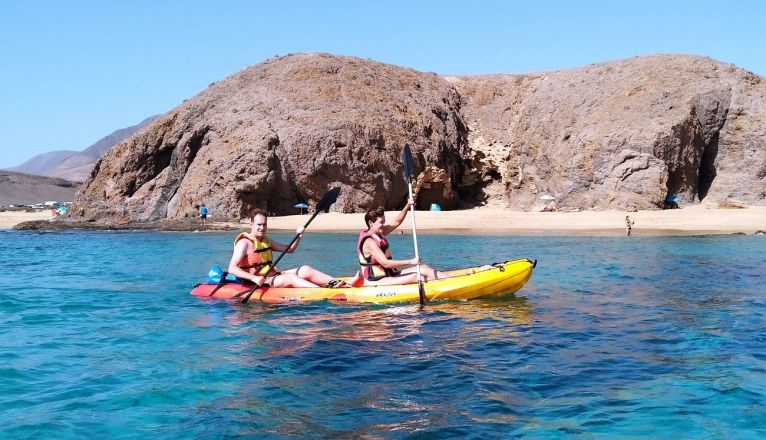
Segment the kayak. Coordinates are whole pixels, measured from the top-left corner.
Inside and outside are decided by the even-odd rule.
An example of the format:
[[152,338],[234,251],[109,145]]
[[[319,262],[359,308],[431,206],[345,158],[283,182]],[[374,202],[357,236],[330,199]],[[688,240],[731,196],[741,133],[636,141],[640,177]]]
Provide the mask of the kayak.
[[[526,259],[517,259],[489,265],[446,271],[447,277],[422,283],[427,301],[442,300],[464,300],[506,295],[516,292],[524,286],[530,278],[537,262]],[[397,285],[377,285],[371,284],[360,287],[351,287],[329,288],[324,287],[310,288],[287,288],[265,287],[255,289],[249,300],[271,303],[300,302],[327,300],[357,303],[378,303],[419,302],[419,289],[417,283]],[[204,298],[229,299],[242,299],[253,286],[230,282],[222,285],[207,283],[199,284],[194,287],[190,294]]]

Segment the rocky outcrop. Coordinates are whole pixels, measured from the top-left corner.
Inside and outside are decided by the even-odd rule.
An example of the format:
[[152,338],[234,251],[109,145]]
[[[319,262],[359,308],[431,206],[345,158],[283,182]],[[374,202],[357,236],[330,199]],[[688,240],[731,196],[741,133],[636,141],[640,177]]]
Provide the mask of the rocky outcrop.
[[439,76],[369,61],[325,55],[301,55],[272,60],[244,70],[214,85],[156,121],[150,128],[111,150],[96,166],[89,180],[85,183],[77,203],[92,215],[129,216],[138,220],[181,217],[193,213],[195,204],[206,203],[213,217],[237,218],[258,207],[279,213],[295,212],[294,204],[303,201],[313,204],[331,187],[340,186],[343,191],[332,209],[347,212],[380,205],[390,209],[401,207],[406,195],[401,156],[402,146],[408,142],[417,146],[413,163],[417,174],[428,165],[438,170],[419,202],[423,204],[437,200],[449,207],[459,206],[456,177],[463,173],[461,157],[467,130],[460,117],[460,98],[453,87]]
[[302,54],[273,59],[247,68],[219,82],[155,121],[150,127],[115,147],[98,162],[75,202],[92,218],[119,218],[139,221],[193,216],[197,204],[206,203],[213,217],[240,218],[256,207],[282,214],[296,212],[292,206],[299,202],[315,203],[331,186],[341,186],[342,194],[331,210],[354,213],[376,205],[398,210],[407,198],[401,156],[404,143],[412,145],[419,208],[438,202],[446,209],[485,205],[531,209],[543,193],[554,195],[559,206],[590,208],[654,208],[669,194],[681,194],[687,202],[733,198],[761,205],[766,197],[765,90],[762,78],[740,69],[705,58],[676,55],[644,57],[555,72],[526,75],[493,75],[473,77],[445,77],[365,60],[322,54]]
[[522,208],[534,205],[536,195],[546,193],[554,195],[560,205],[584,208],[654,208],[668,194],[680,194],[685,202],[718,201],[733,198],[763,205],[766,189],[764,175],[766,163],[766,88],[761,78],[749,72],[702,57],[665,55],[636,58],[570,70],[529,75],[449,78],[464,99],[463,113],[470,128],[469,145],[473,155],[469,174],[473,181],[488,182],[481,189],[488,203]]

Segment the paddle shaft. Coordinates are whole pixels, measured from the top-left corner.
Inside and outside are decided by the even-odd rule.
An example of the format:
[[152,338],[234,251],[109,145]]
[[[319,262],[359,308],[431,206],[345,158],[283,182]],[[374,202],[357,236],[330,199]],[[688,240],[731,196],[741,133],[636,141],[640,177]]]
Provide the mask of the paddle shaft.
[[[416,265],[418,284],[419,297],[421,306],[425,305],[426,297],[422,279],[419,254],[416,229],[415,207],[413,203],[410,207],[411,211],[413,234],[413,239],[416,259],[418,260],[418,264]],[[405,177],[408,184],[409,198],[413,200],[412,179],[412,154],[408,143],[404,145],[403,152],[403,157]]]
[[[303,229],[305,230],[321,211],[325,210],[336,200],[340,192],[340,188],[336,187],[327,192],[317,205],[314,213],[304,225]],[[301,234],[296,234],[286,248],[271,265],[272,268],[275,268],[279,262],[296,241],[299,239]],[[254,292],[256,290],[262,286],[262,285],[255,284],[248,292],[241,302],[246,303],[250,298]]]
[[[279,262],[282,258],[292,246],[300,237],[301,234],[296,234],[288,245],[286,249],[279,255],[277,259],[273,262],[272,267],[276,267]],[[318,211],[312,215],[312,216],[304,225],[303,229],[305,230],[317,215]]]
[[[415,208],[414,204],[410,206],[412,219],[413,239],[414,244],[415,256],[419,263],[416,266],[417,272],[419,293],[421,305],[425,304],[425,296],[424,287],[422,281],[421,270],[420,265],[419,250],[417,240],[416,223],[415,212]],[[412,185],[411,181],[408,181],[409,195],[411,199],[413,196]]]

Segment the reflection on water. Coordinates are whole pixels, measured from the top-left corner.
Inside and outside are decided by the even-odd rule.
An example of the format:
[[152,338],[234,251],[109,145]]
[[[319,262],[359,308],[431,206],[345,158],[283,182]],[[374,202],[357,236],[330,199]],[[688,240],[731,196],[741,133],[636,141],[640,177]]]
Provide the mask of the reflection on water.
[[[244,326],[250,334],[252,347],[258,346],[262,348],[260,356],[273,357],[300,353],[320,341],[355,341],[382,342],[402,340],[418,334],[424,324],[435,325],[452,320],[464,321],[458,332],[483,331],[495,338],[514,338],[520,336],[516,327],[530,324],[532,307],[527,299],[510,296],[500,300],[460,302],[447,302],[431,303],[422,308],[417,304],[397,305],[339,305],[331,303],[300,305],[275,305],[255,303],[246,305],[232,304],[233,313],[226,318],[226,323],[235,327]],[[249,323],[260,322],[267,319],[272,329],[263,336],[258,336],[254,329],[246,327]],[[453,341],[460,341],[465,338],[457,333]],[[451,344],[447,349],[460,349]],[[278,333],[272,332],[275,328],[281,329]]]
[[[528,299],[510,296],[501,300],[433,303],[422,308],[418,305],[358,305],[322,303],[279,306],[258,304],[230,305],[230,314],[221,324],[223,331],[237,339],[236,348],[230,352],[243,370],[236,391],[206,407],[203,411],[224,414],[231,421],[233,411],[240,426],[236,432],[303,436],[308,432],[321,437],[389,438],[392,432],[408,433],[429,432],[429,426],[453,425],[455,435],[464,435],[471,431],[455,423],[453,409],[457,404],[479,397],[509,405],[518,403],[518,398],[505,395],[503,381],[511,378],[512,370],[506,363],[488,362],[487,354],[503,350],[523,338],[523,328],[532,325],[533,307]],[[504,423],[514,418],[508,413],[485,414],[481,410],[478,414],[464,414],[474,423]],[[306,397],[321,398],[325,405],[304,407],[298,403]],[[366,418],[365,413],[378,415]]]

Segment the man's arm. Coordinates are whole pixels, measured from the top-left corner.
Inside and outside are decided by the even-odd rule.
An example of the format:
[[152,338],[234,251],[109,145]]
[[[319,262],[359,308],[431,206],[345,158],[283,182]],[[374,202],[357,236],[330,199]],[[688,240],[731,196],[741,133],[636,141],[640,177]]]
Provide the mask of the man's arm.
[[263,277],[251,274],[247,272],[238,266],[238,263],[243,259],[246,254],[247,248],[247,242],[243,239],[238,241],[235,246],[234,251],[227,270],[231,274],[239,278],[252,281],[256,284],[261,284],[263,280]]
[[302,226],[296,230],[297,239],[293,242],[292,246],[288,249],[286,245],[279,243],[275,241],[271,240],[271,247],[273,251],[280,252],[293,253],[297,248],[302,237],[304,231],[304,227]]

